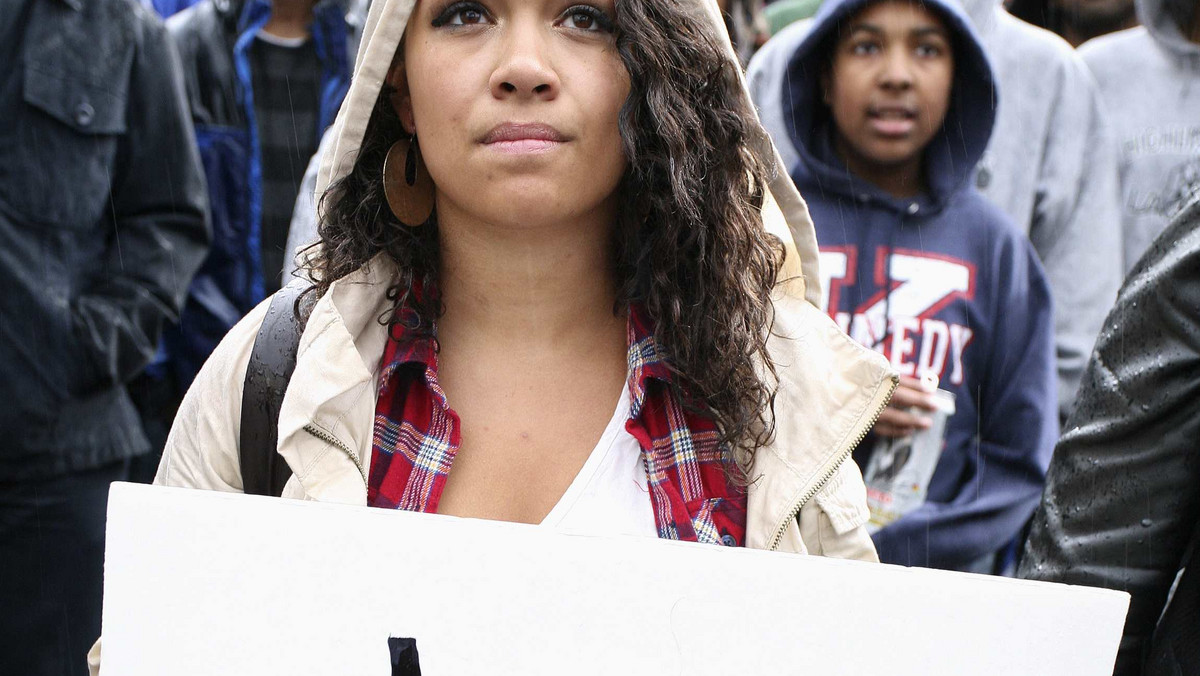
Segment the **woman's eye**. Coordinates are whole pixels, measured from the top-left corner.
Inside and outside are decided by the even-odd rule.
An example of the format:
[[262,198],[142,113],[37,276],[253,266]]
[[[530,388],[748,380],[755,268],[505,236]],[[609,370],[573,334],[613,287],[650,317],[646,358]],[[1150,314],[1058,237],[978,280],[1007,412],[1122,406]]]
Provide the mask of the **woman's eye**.
[[590,32],[611,32],[614,26],[613,22],[598,8],[587,6],[574,6],[563,13],[560,23],[563,27]]
[[474,2],[456,2],[446,8],[433,20],[432,25],[437,28],[446,25],[457,26],[466,26],[487,23],[489,19],[486,9]]
[[576,12],[569,15],[563,23],[569,27],[586,30],[592,30],[595,24],[594,17],[586,13],[580,12]]
[[460,24],[474,24],[482,22],[484,18],[482,12],[472,9],[460,11],[457,16],[458,21],[454,22]]
[[879,49],[877,44],[869,42],[855,43],[851,47],[851,53],[857,55],[871,55],[877,53]]

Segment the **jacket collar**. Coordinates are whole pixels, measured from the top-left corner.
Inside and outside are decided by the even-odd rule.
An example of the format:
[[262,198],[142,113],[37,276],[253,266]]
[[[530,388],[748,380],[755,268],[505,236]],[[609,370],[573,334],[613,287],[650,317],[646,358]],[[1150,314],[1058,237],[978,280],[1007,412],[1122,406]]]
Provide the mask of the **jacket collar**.
[[[807,301],[780,292],[775,299],[775,324],[767,346],[776,364],[779,389],[775,403],[774,438],[757,452],[748,499],[747,547],[771,548],[805,501],[811,498],[858,443],[889,398],[894,376],[882,357],[854,343],[824,314]],[[365,505],[376,393],[387,334],[379,320],[392,310],[386,292],[395,268],[382,254],[358,271],[333,284],[329,292],[315,304],[299,344],[297,365],[280,411],[279,449],[309,498],[331,502]],[[638,377],[642,381],[656,373],[654,366]],[[340,446],[357,455],[353,460]]]
[[630,308],[627,327],[628,343],[627,357],[628,365],[628,386],[631,402],[630,419],[638,418],[646,398],[649,381],[656,380],[668,384],[672,382],[673,376],[666,360],[665,354],[654,338],[652,324],[641,307],[636,304]]
[[[654,337],[653,323],[639,304],[633,304],[629,311],[627,323],[627,356],[628,374],[627,385],[631,403],[629,417],[634,420],[641,412],[651,379],[669,385],[673,380],[673,374],[667,363],[666,356]],[[405,330],[418,325],[417,315],[410,306],[399,308],[399,319],[391,327],[391,335],[396,340],[395,348],[382,366],[380,380],[386,380],[396,368],[406,365],[415,365],[424,369],[426,383],[446,407],[445,397],[437,383],[437,368],[436,325],[432,331]]]
[[387,334],[386,327],[378,321],[392,309],[386,293],[394,272],[394,265],[382,254],[352,274],[334,283],[326,294],[315,303],[298,345],[296,368],[280,408],[278,449],[309,498],[329,502],[366,505],[366,474],[370,457],[376,391]]
[[830,318],[806,300],[780,293],[774,298],[775,322],[766,346],[776,366],[778,389],[774,405],[774,435],[770,443],[756,451],[747,512],[759,527],[747,529],[746,546],[773,550],[801,507],[816,495],[865,435],[892,394],[897,378],[884,358],[852,341]]

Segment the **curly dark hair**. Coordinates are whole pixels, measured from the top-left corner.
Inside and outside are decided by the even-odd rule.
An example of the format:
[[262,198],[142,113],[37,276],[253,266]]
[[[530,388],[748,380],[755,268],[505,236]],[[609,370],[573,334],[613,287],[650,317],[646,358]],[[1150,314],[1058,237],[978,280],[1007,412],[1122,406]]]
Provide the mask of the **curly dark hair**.
[[[714,34],[702,4],[693,0],[616,0],[616,47],[630,78],[631,90],[618,116],[628,167],[619,187],[621,197],[614,241],[618,294],[614,311],[621,314],[636,303],[654,324],[654,337],[674,375],[672,387],[687,409],[715,421],[733,478],[748,480],[755,450],[771,438],[776,370],[765,346],[773,321],[771,294],[784,254],[780,240],[764,230],[761,214],[769,168],[750,148],[764,140],[742,92],[737,63],[720,36]],[[418,229],[401,226],[386,204],[381,169],[388,147],[404,133],[385,88],[376,102],[356,163],[323,197],[319,231],[321,241],[309,252],[307,267],[318,295],[325,293],[332,282],[353,272],[380,252],[386,252],[400,271],[388,298],[415,311],[416,321],[405,329],[431,333],[443,306],[435,294],[413,294],[415,288],[436,289],[439,269],[437,216]],[[391,312],[380,321],[397,322],[398,313]]]

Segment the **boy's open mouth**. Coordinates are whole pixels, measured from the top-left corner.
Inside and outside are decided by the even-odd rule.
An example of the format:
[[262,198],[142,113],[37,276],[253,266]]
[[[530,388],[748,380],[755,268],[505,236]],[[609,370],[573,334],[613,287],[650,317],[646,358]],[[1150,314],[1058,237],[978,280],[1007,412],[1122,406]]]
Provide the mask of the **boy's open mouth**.
[[897,105],[876,105],[868,108],[867,117],[871,128],[877,133],[884,136],[899,137],[906,136],[912,132],[916,125],[917,109],[911,106]]

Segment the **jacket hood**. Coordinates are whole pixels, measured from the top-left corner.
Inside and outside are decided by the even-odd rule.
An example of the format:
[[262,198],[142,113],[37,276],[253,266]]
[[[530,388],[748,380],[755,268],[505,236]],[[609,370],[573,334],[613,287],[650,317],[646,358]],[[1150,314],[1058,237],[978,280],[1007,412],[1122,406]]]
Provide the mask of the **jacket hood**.
[[1200,60],[1200,45],[1190,42],[1185,36],[1183,27],[1188,26],[1192,19],[1194,13],[1199,13],[1194,0],[1135,0],[1136,11],[1139,20],[1155,40],[1171,51],[1181,55],[1189,55]]
[[[328,132],[333,138],[322,158],[316,186],[317,204],[327,188],[348,174],[356,162],[367,124],[384,81],[417,0],[373,0],[367,17],[356,60],[352,83],[335,122]],[[762,142],[750,147],[770,169],[771,174],[763,208],[764,227],[783,240],[787,254],[780,276],[781,284],[789,294],[806,298],[811,303],[819,303],[820,293],[816,239],[806,205],[789,178],[775,148],[764,129],[760,136]],[[725,41],[727,57],[741,74],[742,69],[715,0],[701,0],[706,8],[712,30]],[[754,110],[743,80],[743,94],[749,109]]]
[[[962,6],[953,0],[924,0],[924,5],[941,16],[951,31],[955,58],[955,70],[950,104],[942,127],[926,148],[926,168],[934,204],[942,204],[970,179],[974,168],[986,149],[996,117],[997,90],[991,66]],[[855,13],[878,0],[825,0],[811,27],[790,58],[782,85],[785,89],[783,117],[790,122],[788,132],[801,160],[790,169],[797,182],[809,177],[826,189],[853,196],[881,192],[850,175],[832,151],[832,122],[819,90],[821,74],[826,68],[831,42],[836,36],[840,25]]]
[[1003,0],[956,0],[970,19],[976,32],[982,35],[987,34],[994,26],[1003,6]]

